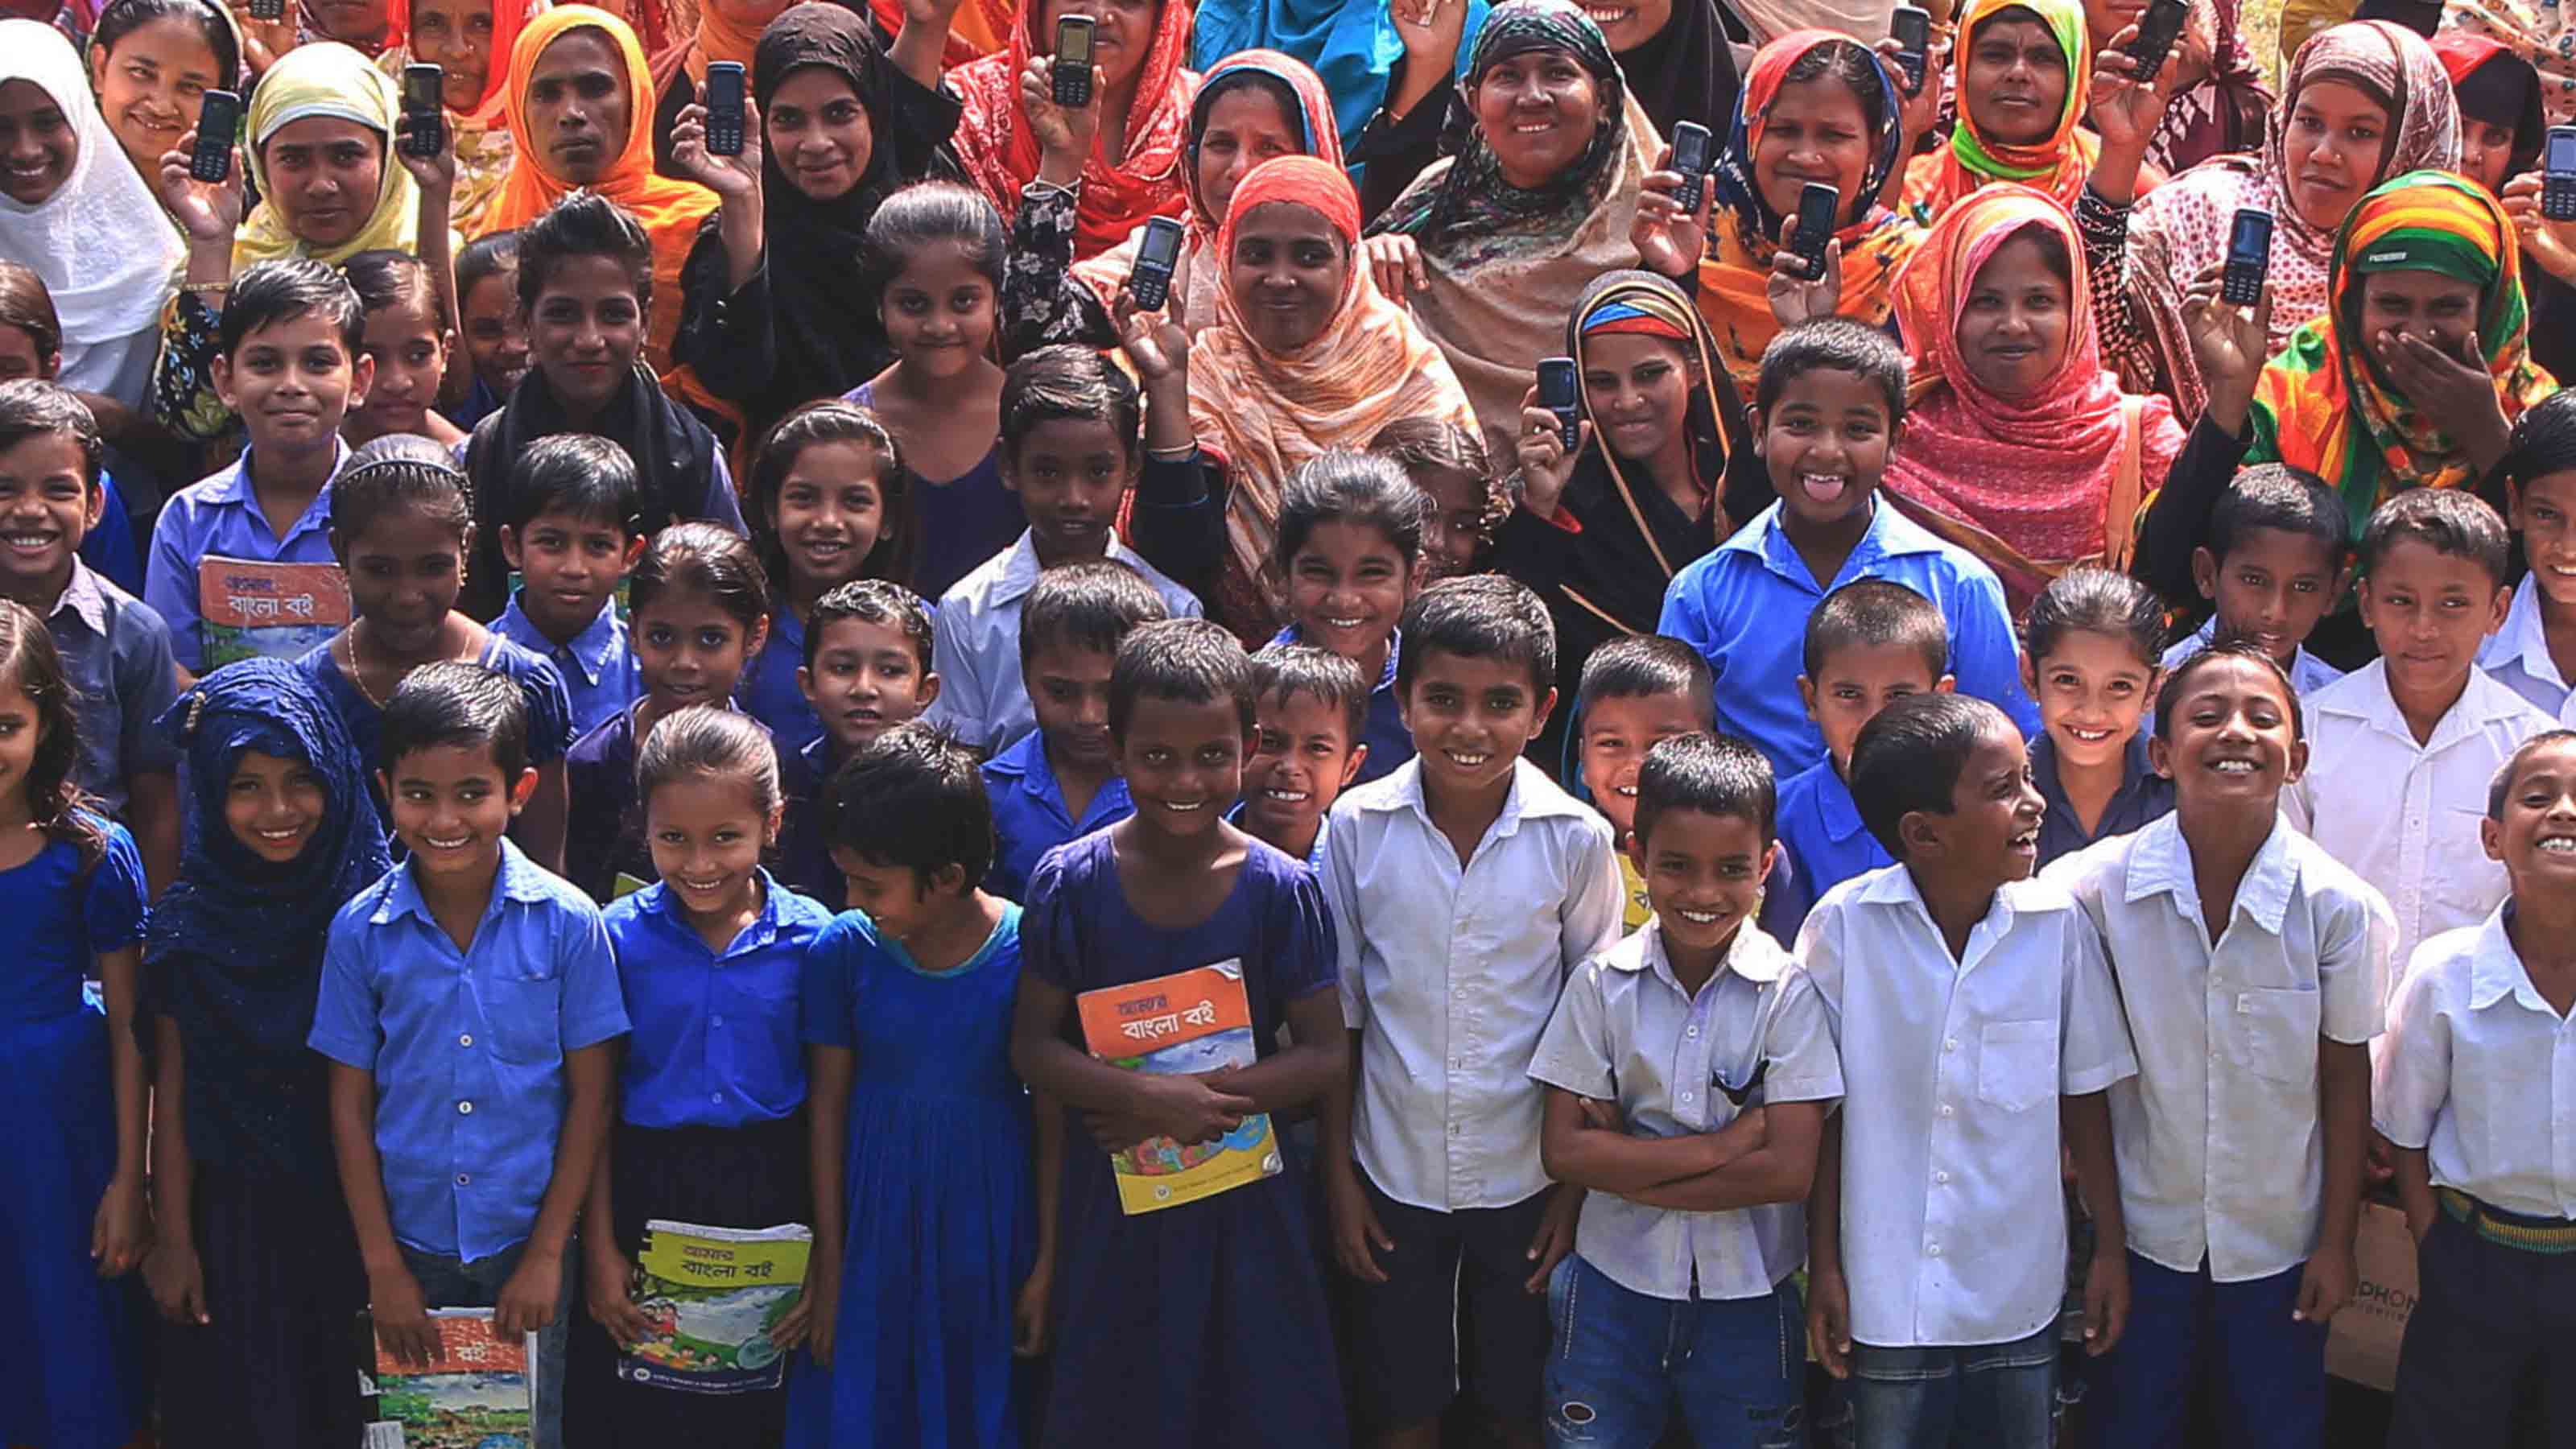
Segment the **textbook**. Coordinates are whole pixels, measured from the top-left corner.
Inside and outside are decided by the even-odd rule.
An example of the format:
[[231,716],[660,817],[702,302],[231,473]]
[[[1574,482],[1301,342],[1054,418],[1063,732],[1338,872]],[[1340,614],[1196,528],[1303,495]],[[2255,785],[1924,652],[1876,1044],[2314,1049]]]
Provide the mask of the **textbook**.
[[207,671],[251,656],[294,660],[351,623],[354,613],[345,575],[337,563],[296,563],[248,560],[209,554],[199,565],[200,646]]
[[[1254,1064],[1258,1051],[1239,957],[1146,981],[1082,992],[1076,1000],[1086,1046],[1093,1056],[1121,1069],[1163,1074],[1194,1074]],[[1284,1163],[1267,1113],[1255,1113],[1222,1138],[1188,1147],[1161,1136],[1110,1155],[1123,1214],[1138,1215],[1201,1200],[1282,1172]]]
[[654,1325],[654,1335],[620,1354],[616,1373],[624,1381],[687,1393],[735,1394],[776,1388],[783,1383],[785,1356],[771,1343],[770,1332],[800,1301],[813,1234],[805,1225],[789,1225],[759,1230],[731,1229],[652,1219],[630,1291],[634,1303]]
[[494,1309],[434,1309],[429,1315],[441,1338],[441,1356],[426,1370],[404,1366],[384,1352],[361,1314],[370,1373],[362,1375],[361,1392],[370,1405],[363,1449],[531,1449],[537,1356],[535,1334],[509,1340],[493,1332]]

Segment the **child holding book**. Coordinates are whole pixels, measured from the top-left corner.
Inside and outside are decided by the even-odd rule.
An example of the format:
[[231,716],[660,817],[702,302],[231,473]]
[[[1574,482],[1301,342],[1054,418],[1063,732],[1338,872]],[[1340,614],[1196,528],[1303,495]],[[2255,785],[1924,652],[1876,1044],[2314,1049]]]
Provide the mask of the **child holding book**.
[[615,600],[618,588],[639,560],[646,540],[637,532],[638,480],[632,459],[617,444],[589,434],[565,434],[539,440],[512,464],[512,502],[501,526],[502,553],[521,579],[507,607],[491,626],[493,633],[553,662],[567,685],[576,739],[626,707],[643,691],[629,644],[629,626]]
[[804,632],[805,663],[798,673],[799,688],[824,727],[822,735],[799,751],[780,753],[781,782],[788,804],[777,871],[783,881],[837,913],[846,905],[846,881],[828,852],[832,833],[822,818],[825,789],[841,767],[891,730],[918,717],[938,695],[940,681],[931,668],[934,634],[928,605],[904,585],[883,579],[861,579],[835,587],[819,599]]
[[1623,927],[1631,933],[1643,927],[1652,914],[1644,879],[1629,850],[1634,833],[1642,767],[1649,752],[1664,739],[1711,730],[1710,685],[1706,664],[1689,646],[1661,635],[1620,637],[1601,646],[1581,665],[1576,706],[1581,779],[1592,804],[1612,825],[1622,881]]

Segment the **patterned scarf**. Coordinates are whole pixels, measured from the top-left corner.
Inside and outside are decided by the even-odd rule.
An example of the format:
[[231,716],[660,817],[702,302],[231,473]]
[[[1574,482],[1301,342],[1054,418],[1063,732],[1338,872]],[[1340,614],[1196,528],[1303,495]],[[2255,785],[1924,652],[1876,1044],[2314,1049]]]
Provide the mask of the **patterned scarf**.
[[2061,112],[2050,134],[2034,145],[1990,141],[1979,135],[1969,107],[1961,104],[1949,147],[1914,158],[1908,165],[1905,199],[1919,221],[1929,224],[1962,197],[1992,180],[2016,181],[2040,189],[2071,210],[2099,153],[2099,138],[2081,128],[2093,69],[2081,0],[1970,0],[1958,26],[1961,39],[1954,50],[1953,93],[1967,95],[1969,64],[1980,28],[2007,8],[2035,13],[2054,39],[2065,64],[2066,85]]
[[2570,33],[2561,4],[2536,5],[2526,0],[2453,0],[2445,7],[2444,28],[2496,41],[2539,72],[2542,105],[2550,124],[2576,123],[2576,33]]

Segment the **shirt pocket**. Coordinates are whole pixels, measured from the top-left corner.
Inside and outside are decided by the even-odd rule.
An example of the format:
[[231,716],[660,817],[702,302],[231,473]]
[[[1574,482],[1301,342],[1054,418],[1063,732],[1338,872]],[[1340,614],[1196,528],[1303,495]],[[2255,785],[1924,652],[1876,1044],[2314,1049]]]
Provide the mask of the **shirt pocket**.
[[493,1053],[503,1061],[526,1065],[550,1063],[561,1060],[561,980],[550,968],[514,963],[478,978],[476,988]]
[[2235,993],[2220,1034],[2228,1062],[2264,1080],[2291,1086],[2312,1087],[2315,1082],[2322,1011],[2321,992],[2302,989],[2239,989]]
[[2059,1024],[2050,1020],[2023,1020],[1988,1023],[1981,1031],[1977,1090],[1980,1100],[2008,1111],[2020,1112],[2058,1094]]
[[[2447,808],[2438,811],[2439,830],[2429,838],[2426,860],[2426,895],[2460,925],[2481,920],[2503,902],[2510,888],[2503,865],[2485,856],[2480,826],[2487,817],[2482,810]],[[2395,961],[2393,968],[2402,969],[2404,963]]]

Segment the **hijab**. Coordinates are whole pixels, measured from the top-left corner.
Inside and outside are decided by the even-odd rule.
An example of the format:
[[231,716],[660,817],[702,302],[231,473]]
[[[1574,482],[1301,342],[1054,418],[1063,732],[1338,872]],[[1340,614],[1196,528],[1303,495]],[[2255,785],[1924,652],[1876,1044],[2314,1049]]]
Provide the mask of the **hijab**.
[[[1406,52],[1387,3],[1353,4],[1343,0],[1198,0],[1191,49],[1196,67],[1209,74],[1222,59],[1259,48],[1294,57],[1321,76],[1342,134],[1357,138],[1380,112],[1389,93],[1393,70]],[[1487,11],[1486,0],[1461,0],[1466,7],[1460,41],[1461,60],[1470,52]]]
[[184,253],[184,245],[96,107],[81,60],[61,33],[41,21],[0,20],[0,81],[27,80],[46,93],[71,126],[76,150],[68,176],[49,198],[31,207],[0,194],[0,255],[32,268],[47,287],[62,328],[62,381],[66,386],[104,391],[112,384],[118,349],[104,349],[93,364],[90,351],[153,329]]
[[1951,79],[1955,95],[1968,94],[1968,73],[1979,29],[2008,8],[2035,13],[2054,40],[2065,63],[2066,88],[2060,113],[2050,133],[2037,143],[2024,145],[1986,139],[1979,133],[1968,106],[1962,101],[1948,147],[1914,158],[1908,166],[1904,198],[1926,225],[1964,196],[1990,181],[2015,181],[2045,192],[2071,209],[2099,154],[2099,139],[2082,128],[2093,66],[2082,0],[1970,0],[1959,22]]
[[483,92],[472,111],[452,114],[461,127],[469,126],[487,130],[507,132],[508,82],[517,38],[532,18],[549,8],[549,0],[493,0],[493,25]]
[[[515,147],[507,116],[509,59],[517,37],[529,19],[549,8],[550,0],[493,0],[493,30],[483,91],[473,109],[449,113],[457,171],[450,212],[457,230],[468,235],[479,232],[481,221],[504,185],[514,159]],[[396,79],[415,56],[407,33],[404,44],[388,49],[377,61],[378,68]]]
[[322,117],[352,122],[370,130],[378,141],[380,181],[373,208],[356,235],[336,246],[315,250],[294,236],[272,200],[260,203],[236,235],[233,264],[236,275],[254,263],[286,257],[305,257],[335,266],[363,251],[383,249],[417,252],[417,190],[410,174],[390,150],[399,105],[395,84],[357,50],[334,41],[301,44],[265,71],[250,103],[245,158],[253,191],[269,194],[263,154],[265,145],[281,128],[300,120]]
[[1673,0],[1672,14],[1664,29],[1651,39],[1616,55],[1628,89],[1665,137],[1669,137],[1676,122],[1688,120],[1716,131],[1735,110],[1740,82],[1733,53],[1715,0]]
[[2462,117],[2510,131],[2514,134],[2508,177],[2526,171],[2540,155],[2545,135],[2541,79],[2536,69],[2501,42],[2455,29],[2438,33],[2431,43],[2450,79]]
[[2256,149],[2264,136],[2266,121],[2277,105],[2263,69],[2244,40],[2239,17],[2239,0],[2193,0],[2193,21],[2213,37],[2208,73],[2172,98],[2149,144],[2146,161],[2167,177],[2217,155]]

